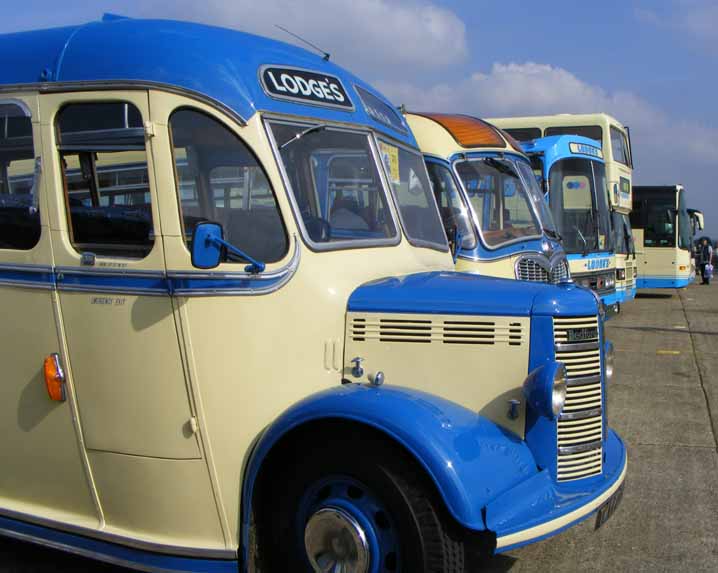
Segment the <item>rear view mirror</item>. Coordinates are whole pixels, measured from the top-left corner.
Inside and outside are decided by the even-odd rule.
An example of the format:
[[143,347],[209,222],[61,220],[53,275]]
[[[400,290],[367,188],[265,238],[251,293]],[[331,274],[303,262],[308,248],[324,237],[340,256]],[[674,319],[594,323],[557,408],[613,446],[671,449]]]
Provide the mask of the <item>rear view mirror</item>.
[[191,259],[194,267],[202,269],[212,269],[217,267],[220,263],[223,255],[222,250],[223,230],[221,225],[213,222],[206,221],[198,224],[193,231]]

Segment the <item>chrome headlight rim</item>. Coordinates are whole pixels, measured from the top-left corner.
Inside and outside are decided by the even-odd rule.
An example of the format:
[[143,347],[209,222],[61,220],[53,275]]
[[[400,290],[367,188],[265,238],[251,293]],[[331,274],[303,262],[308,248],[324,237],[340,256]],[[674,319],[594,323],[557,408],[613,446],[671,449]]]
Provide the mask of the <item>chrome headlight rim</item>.
[[565,364],[561,362],[557,362],[558,368],[554,371],[553,384],[551,391],[551,408],[554,418],[559,416],[565,405],[567,394],[567,373]]
[[523,385],[523,391],[529,407],[550,420],[555,420],[561,413],[565,404],[567,391],[567,372],[564,363],[555,361],[544,364],[529,373]]

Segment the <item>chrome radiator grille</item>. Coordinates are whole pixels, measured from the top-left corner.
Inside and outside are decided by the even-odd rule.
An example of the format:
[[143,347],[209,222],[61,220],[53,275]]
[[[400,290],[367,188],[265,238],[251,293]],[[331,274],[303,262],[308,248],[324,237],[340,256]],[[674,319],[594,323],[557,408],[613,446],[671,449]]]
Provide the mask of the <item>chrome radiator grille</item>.
[[562,260],[555,264],[550,271],[545,267],[549,265],[543,265],[534,257],[529,256],[520,259],[516,266],[516,278],[523,281],[551,283],[555,284],[561,281],[569,278],[569,271],[567,260]]
[[560,482],[590,477],[601,473],[603,454],[602,448],[603,434],[603,403],[601,381],[601,364],[598,319],[594,317],[554,318],[554,334],[556,354],[556,360],[564,363],[567,371],[567,395],[565,405],[557,423],[557,442],[558,448],[557,477]]

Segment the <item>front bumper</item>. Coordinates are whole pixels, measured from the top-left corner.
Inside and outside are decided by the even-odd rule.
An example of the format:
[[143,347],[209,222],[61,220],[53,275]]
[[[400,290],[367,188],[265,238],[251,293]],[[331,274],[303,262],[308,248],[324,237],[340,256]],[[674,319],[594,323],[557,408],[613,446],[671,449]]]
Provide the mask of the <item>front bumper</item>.
[[627,464],[626,449],[621,439],[614,431],[609,429],[605,449],[604,471],[600,476],[570,482],[556,483],[551,477],[548,470],[544,470],[505,492],[486,506],[486,522],[488,528],[496,533],[497,539],[496,552],[500,553],[547,538],[590,517],[619,489],[625,479]]

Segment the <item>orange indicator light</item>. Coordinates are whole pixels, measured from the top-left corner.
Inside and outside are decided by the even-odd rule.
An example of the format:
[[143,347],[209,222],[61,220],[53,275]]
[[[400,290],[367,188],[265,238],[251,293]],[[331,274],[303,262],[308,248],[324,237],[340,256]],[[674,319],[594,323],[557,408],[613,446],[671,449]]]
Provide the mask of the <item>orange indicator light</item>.
[[688,267],[685,265],[680,265],[679,268],[679,270],[683,271],[687,270]]
[[60,358],[57,353],[53,353],[44,360],[44,375],[47,391],[50,399],[54,401],[62,402],[66,400],[65,383],[65,375],[60,362]]

